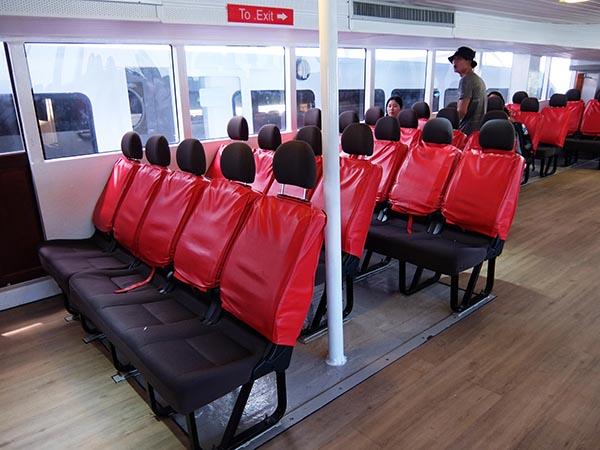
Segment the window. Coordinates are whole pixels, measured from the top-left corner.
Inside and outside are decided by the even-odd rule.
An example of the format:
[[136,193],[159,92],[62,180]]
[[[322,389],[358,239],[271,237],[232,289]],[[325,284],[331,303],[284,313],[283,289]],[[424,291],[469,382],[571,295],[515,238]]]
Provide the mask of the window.
[[480,75],[486,85],[488,92],[493,91],[499,91],[508,103],[512,100],[508,98],[511,81],[511,76],[513,60],[513,54],[510,52],[484,52],[482,57]]
[[0,153],[5,153],[18,151],[22,151],[24,147],[22,142],[12,89],[11,80],[7,60],[3,44],[0,43]]
[[377,91],[376,89],[375,105],[385,109],[385,100],[393,95],[399,95],[403,100],[403,107],[406,109],[410,108],[414,103],[424,100],[425,89],[427,50],[407,50],[385,49],[377,49],[375,52],[375,87],[383,92],[385,98],[381,104],[377,102]]
[[264,124],[274,124],[284,131],[286,123],[284,54],[284,47],[204,46],[185,46],[189,89],[190,109],[192,120],[192,135],[199,139],[210,139],[227,137],[227,125],[232,116],[242,115],[248,120],[249,128],[256,134]]
[[548,98],[549,98],[555,93],[564,94],[571,86],[571,81],[573,74],[573,72],[569,70],[570,66],[570,59],[566,58],[552,57],[551,62],[549,79]]
[[[361,120],[364,116],[365,104],[365,94],[364,90],[366,53],[365,49],[338,49],[338,72],[339,112],[353,110],[357,112]],[[318,48],[296,48],[297,105],[298,111],[298,127],[302,127],[304,112],[312,107],[321,107],[320,76],[320,52]]]
[[458,87],[460,76],[455,72],[452,65],[447,58],[453,55],[455,51],[436,51],[435,55],[434,78],[434,83],[433,102],[431,106],[432,111],[437,111],[450,103],[458,101]]
[[119,150],[121,137],[125,132],[133,130],[140,134],[143,141],[153,134],[163,134],[171,144],[178,141],[171,46],[163,45],[59,44],[26,44],[27,57],[33,90],[35,107],[46,159]]
[[530,59],[529,71],[528,75],[527,90],[528,95],[540,99],[541,97],[545,78],[546,56],[534,56],[532,55]]

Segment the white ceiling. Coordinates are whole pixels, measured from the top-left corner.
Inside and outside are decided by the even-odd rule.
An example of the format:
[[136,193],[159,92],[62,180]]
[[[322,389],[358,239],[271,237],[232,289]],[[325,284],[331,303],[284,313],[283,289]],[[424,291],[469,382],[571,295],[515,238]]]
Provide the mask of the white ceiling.
[[385,2],[400,5],[409,5],[448,10],[470,12],[523,20],[551,23],[576,24],[600,24],[600,0],[593,0],[576,4],[561,3],[557,0],[503,0],[499,1],[485,0],[463,0],[459,2],[450,0],[391,0]]

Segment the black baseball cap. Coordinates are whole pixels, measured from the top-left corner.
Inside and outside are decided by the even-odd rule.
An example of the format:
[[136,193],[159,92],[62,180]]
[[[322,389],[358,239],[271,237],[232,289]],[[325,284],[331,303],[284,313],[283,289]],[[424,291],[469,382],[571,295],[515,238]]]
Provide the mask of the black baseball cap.
[[473,68],[477,66],[477,62],[475,61],[474,60],[476,54],[475,51],[468,47],[464,46],[458,48],[454,54],[447,59],[452,63],[454,58],[457,56],[461,57],[466,60],[470,60],[471,62],[471,67]]

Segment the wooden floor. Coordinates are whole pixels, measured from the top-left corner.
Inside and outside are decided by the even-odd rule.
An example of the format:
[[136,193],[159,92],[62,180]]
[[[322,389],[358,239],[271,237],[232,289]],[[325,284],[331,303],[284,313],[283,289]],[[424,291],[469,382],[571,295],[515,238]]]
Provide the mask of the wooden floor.
[[[511,448],[548,449],[561,448],[600,449],[600,171],[572,169],[523,188],[517,218],[497,267],[497,299],[267,444],[265,448],[309,449],[316,448],[480,449]],[[184,439],[174,426],[155,420],[140,393],[126,383],[115,385],[108,376],[115,372],[108,359],[99,355],[101,348],[81,345],[81,328],[65,325],[58,298],[0,313],[0,334],[36,323],[42,324],[9,337],[0,336],[0,448],[114,448],[182,448]]]

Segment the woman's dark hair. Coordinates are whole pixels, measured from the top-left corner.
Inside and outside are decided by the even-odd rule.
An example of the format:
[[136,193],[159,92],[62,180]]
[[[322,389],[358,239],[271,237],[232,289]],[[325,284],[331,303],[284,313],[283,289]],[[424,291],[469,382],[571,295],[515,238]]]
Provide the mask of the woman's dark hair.
[[493,95],[500,97],[502,99],[503,103],[507,103],[506,102],[501,92],[497,91],[490,91],[487,95],[488,98]]
[[395,101],[399,106],[401,110],[403,107],[403,101],[401,97],[399,96],[392,96],[386,101],[385,105],[386,111],[387,113],[387,107],[390,101]]

